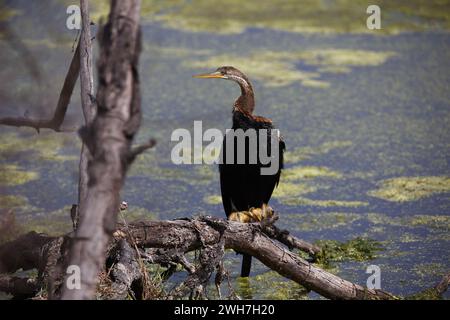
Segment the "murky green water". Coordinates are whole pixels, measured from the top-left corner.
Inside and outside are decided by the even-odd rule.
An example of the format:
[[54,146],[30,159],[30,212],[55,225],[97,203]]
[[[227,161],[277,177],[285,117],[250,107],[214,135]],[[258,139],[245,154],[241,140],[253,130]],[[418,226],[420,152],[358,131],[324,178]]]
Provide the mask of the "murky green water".
[[[292,27],[299,18],[287,15],[286,7],[271,18],[264,14],[264,5],[260,10],[259,24],[246,18],[255,8],[250,5],[232,18],[214,11],[197,19],[191,14],[193,5],[197,5],[201,14],[212,10],[206,4],[174,1],[173,5],[149,2],[145,3],[141,71],[144,118],[138,142],[154,136],[158,141],[157,147],[139,158],[131,170],[122,196],[131,206],[128,216],[167,219],[198,214],[222,215],[217,167],[205,165],[173,165],[170,160],[170,135],[175,128],[193,129],[193,120],[203,120],[203,128],[228,128],[231,124],[231,106],[239,91],[237,86],[225,81],[202,81],[190,78],[192,74],[231,64],[246,72],[255,86],[257,113],[273,119],[282,132],[288,148],[286,171],[270,204],[282,215],[279,224],[307,241],[327,240],[348,241],[359,237],[378,241],[383,249],[369,259],[341,258],[328,268],[346,279],[365,285],[368,276],[365,272],[368,265],[375,264],[381,267],[382,288],[402,296],[410,295],[435,284],[450,267],[450,38],[447,31],[449,18],[434,1],[420,11],[422,16],[406,18],[411,7],[417,3],[400,1],[388,11],[385,29],[379,34],[365,30],[365,1],[353,6],[343,1],[342,21],[325,19],[326,12],[313,7],[307,7],[318,15],[311,18],[313,30]],[[69,132],[60,133],[1,127],[0,158],[0,207],[14,209],[23,228],[56,233],[71,229],[68,208],[77,198],[77,168],[80,143],[74,130],[81,125],[79,95],[76,90],[65,125]],[[4,35],[0,41],[0,103],[2,116],[51,114],[72,55],[71,48],[76,32],[65,29],[65,8],[69,1],[54,1],[31,4],[27,1],[5,1],[13,11],[1,15],[15,35],[22,39],[33,59],[23,64],[25,54]],[[239,256],[229,252],[226,264],[232,274],[232,284],[238,293],[248,298],[318,298],[315,294],[306,295],[302,288],[281,278],[257,262],[250,280],[238,280]],[[33,61],[39,66],[40,78],[29,71]],[[324,7],[337,8],[335,1],[322,1]],[[94,17],[100,16],[105,9],[98,4]],[[287,8],[300,10],[295,4],[285,1]],[[221,20],[223,29],[213,24],[214,17]],[[362,16],[360,24],[352,18],[360,12]]]

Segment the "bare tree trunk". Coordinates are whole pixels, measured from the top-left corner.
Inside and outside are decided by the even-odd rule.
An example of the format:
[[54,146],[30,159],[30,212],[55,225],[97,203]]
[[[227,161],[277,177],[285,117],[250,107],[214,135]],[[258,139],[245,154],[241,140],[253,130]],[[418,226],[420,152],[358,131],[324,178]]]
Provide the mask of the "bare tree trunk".
[[88,164],[89,180],[85,205],[85,213],[80,216],[80,223],[70,251],[69,265],[74,265],[79,267],[81,271],[81,289],[70,289],[63,284],[61,299],[92,299],[95,294],[98,274],[104,267],[106,246],[116,226],[117,214],[119,206],[119,194],[125,178],[131,152],[131,143],[140,123],[140,102],[138,74],[137,70],[140,47],[139,19],[140,13],[140,0],[125,1],[113,0],[108,20],[99,37],[101,51],[99,61],[99,84],[97,98],[98,111],[92,124],[86,126],[81,132],[82,138],[92,154],[92,159]]
[[[80,38],[80,77],[81,99],[82,108],[86,126],[89,126],[92,122],[96,113],[96,104],[93,102],[94,92],[92,58],[92,44],[90,28],[89,7],[88,0],[80,0],[81,15],[82,21],[82,26]],[[88,162],[91,157],[90,151],[83,142],[81,150],[79,166],[78,202],[78,218],[85,213],[85,200],[87,195],[88,181],[89,178],[87,170]]]

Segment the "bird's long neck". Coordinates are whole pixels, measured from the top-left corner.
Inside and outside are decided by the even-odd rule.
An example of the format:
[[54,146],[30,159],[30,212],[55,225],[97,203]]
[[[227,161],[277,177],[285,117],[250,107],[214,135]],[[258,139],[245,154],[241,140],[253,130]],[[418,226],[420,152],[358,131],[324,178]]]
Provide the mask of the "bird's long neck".
[[253,112],[255,107],[255,103],[254,94],[252,86],[249,81],[249,80],[244,77],[237,77],[237,76],[232,79],[238,83],[241,89],[241,94],[235,102],[234,105],[234,109],[251,115]]

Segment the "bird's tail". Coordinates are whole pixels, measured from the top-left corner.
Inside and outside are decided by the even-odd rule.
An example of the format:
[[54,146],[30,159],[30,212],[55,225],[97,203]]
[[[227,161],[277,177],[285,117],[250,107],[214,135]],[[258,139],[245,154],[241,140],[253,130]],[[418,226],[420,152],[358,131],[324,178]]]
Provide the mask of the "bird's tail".
[[250,273],[251,267],[252,256],[247,254],[243,254],[242,264],[241,273],[241,277],[248,277]]

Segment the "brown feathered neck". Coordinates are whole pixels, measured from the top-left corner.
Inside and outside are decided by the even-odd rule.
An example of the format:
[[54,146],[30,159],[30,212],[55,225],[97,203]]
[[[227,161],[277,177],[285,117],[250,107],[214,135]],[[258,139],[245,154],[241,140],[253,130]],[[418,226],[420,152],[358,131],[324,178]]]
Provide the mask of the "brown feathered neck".
[[253,112],[255,107],[255,103],[254,94],[252,86],[249,81],[244,75],[237,77],[231,78],[240,85],[241,91],[241,96],[238,97],[234,104],[233,112],[239,112],[243,114],[247,117],[253,120],[261,123],[272,124],[272,122],[270,119],[263,117],[254,115]]
[[253,89],[248,78],[242,75],[238,77],[232,77],[232,81],[233,80],[238,83],[241,89],[241,96],[238,97],[234,104],[234,109],[250,115],[253,113],[255,106],[255,102]]

